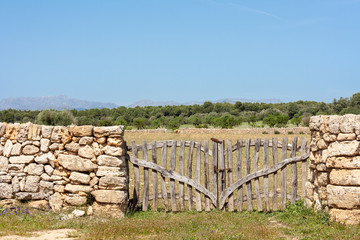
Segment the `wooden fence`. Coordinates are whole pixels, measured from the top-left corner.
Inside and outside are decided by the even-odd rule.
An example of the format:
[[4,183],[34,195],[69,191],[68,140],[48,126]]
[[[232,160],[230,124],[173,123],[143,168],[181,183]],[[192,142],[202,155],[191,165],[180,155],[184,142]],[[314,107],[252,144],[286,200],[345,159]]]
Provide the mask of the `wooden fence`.
[[[158,142],[154,141],[150,143],[144,142],[141,146],[132,141],[132,145],[127,147],[132,165],[130,181],[133,190],[131,200],[134,206],[141,203],[143,212],[149,209],[149,205],[154,211],[162,209],[176,211],[192,210],[203,211],[209,211],[216,208],[230,211],[253,210],[255,201],[257,211],[283,209],[288,199],[292,204],[298,199],[305,196],[305,187],[307,168],[307,159],[310,155],[306,140],[303,136],[298,147],[298,138],[294,137],[290,145],[287,138],[283,138],[282,142],[278,142],[277,138],[260,140],[237,140],[234,146],[231,141],[212,139],[210,150],[209,141],[176,141],[172,140]],[[150,180],[150,170],[152,178]]]

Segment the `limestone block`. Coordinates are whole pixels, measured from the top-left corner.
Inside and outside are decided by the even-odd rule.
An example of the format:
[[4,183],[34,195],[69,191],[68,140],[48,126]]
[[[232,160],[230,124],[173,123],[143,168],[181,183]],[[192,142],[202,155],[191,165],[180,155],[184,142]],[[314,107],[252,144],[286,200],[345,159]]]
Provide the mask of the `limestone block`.
[[12,179],[13,178],[9,175],[0,175],[0,183],[11,183]]
[[0,199],[8,199],[12,198],[12,185],[10,184],[4,183],[0,183],[0,190],[1,188],[0,195]]
[[354,169],[350,170],[344,169],[333,169],[330,173],[330,183],[334,185],[353,186],[360,186],[360,169]]
[[108,176],[104,176],[106,177],[101,177],[99,181],[99,185],[100,189],[104,189],[121,190],[126,190],[128,189],[128,185],[127,178],[125,177],[120,177]]
[[60,169],[55,169],[53,173],[53,175],[58,176],[65,177],[69,177],[71,173],[71,171],[64,169],[62,169],[58,168]]
[[319,131],[320,129],[320,127],[323,122],[322,116],[312,116],[310,119],[309,127],[311,131]]
[[337,141],[348,141],[355,140],[356,138],[356,134],[354,133],[339,133],[337,137]]
[[90,186],[86,185],[79,185],[67,184],[65,187],[65,191],[67,191],[73,193],[84,192],[89,193],[91,190]]
[[328,185],[329,181],[329,176],[328,172],[318,172],[317,177],[319,187],[320,186],[324,186]]
[[74,128],[72,130],[74,136],[79,137],[92,136],[93,132],[93,126],[89,125],[86,125],[82,126],[74,126]]
[[54,183],[53,182],[49,182],[47,181],[41,180],[39,184],[39,188],[40,192],[52,194],[53,192],[54,187]]
[[7,172],[8,170],[9,161],[8,160],[6,157],[0,156],[0,172]]
[[22,151],[23,154],[26,155],[32,155],[37,153],[41,150],[39,148],[33,145],[28,145],[24,147]]
[[42,131],[41,129],[42,135],[42,137],[45,138],[50,139],[52,134],[52,132],[54,128],[53,126],[42,126]]
[[50,141],[49,139],[43,138],[45,139],[41,139],[40,144],[40,150],[43,152],[47,152],[49,151]]
[[350,210],[339,209],[333,208],[334,209],[330,209],[329,214],[332,221],[334,221],[346,224],[347,225],[355,225],[360,223],[360,209],[356,209]]
[[327,149],[328,146],[326,142],[322,139],[320,139],[317,143],[318,150],[319,149]]
[[87,174],[80,173],[78,172],[72,172],[69,178],[72,182],[76,183],[85,184],[89,184],[90,182],[90,176]]
[[99,144],[104,144],[107,140],[107,138],[105,137],[98,137],[100,138],[95,138],[95,141]]
[[27,176],[26,178],[25,189],[23,189],[27,192],[38,192],[39,186],[40,176]]
[[341,117],[336,115],[332,115],[330,116],[329,117],[329,132],[333,134],[338,134],[340,131],[340,121]]
[[318,171],[327,171],[327,168],[325,163],[319,163],[321,164],[317,164],[316,169]]
[[54,175],[50,176],[48,174],[44,173],[40,176],[42,180],[47,181],[59,181],[63,179],[61,176]]
[[0,156],[4,156],[3,155],[4,146],[2,145],[0,145]]
[[65,191],[65,186],[63,185],[54,185],[54,191],[57,192],[64,193]]
[[16,176],[14,177],[13,177],[11,181],[12,187],[14,193],[20,192],[20,182],[18,177]]
[[51,137],[51,142],[56,143],[61,143],[62,137],[66,129],[66,127],[60,126],[55,126],[52,132]]
[[25,187],[26,179],[24,176],[20,181],[19,186],[20,184],[20,191],[25,191]]
[[17,199],[21,201],[25,201],[32,200],[32,194],[28,192],[19,192],[15,194]]
[[327,189],[327,193],[328,203],[330,207],[349,209],[353,209],[358,208],[360,207],[360,187],[339,186],[331,185],[330,184],[326,187]]
[[360,115],[357,115],[355,119],[354,128],[356,135],[360,135]]
[[328,149],[328,153],[330,157],[335,156],[354,156],[359,154],[359,150],[360,142],[355,140],[354,141],[334,142],[330,144]]
[[329,132],[329,116],[325,115],[327,116],[322,116],[322,121],[323,121],[321,125],[320,126],[320,132],[325,133],[325,132]]
[[32,163],[30,164],[26,167],[24,171],[28,173],[30,175],[35,175],[39,176],[43,174],[44,172],[44,165],[40,164]]
[[29,128],[31,124],[29,121],[29,123],[23,124],[21,124],[17,135],[17,141],[21,143],[27,140],[28,140],[29,130]]
[[97,158],[99,167],[100,166],[104,166],[117,167],[124,166],[124,162],[122,158],[118,157],[115,157],[107,155],[102,155]]
[[78,154],[81,158],[82,157],[86,158],[91,159],[95,158],[94,150],[88,145],[87,145],[83,147],[80,147],[79,152],[78,150]]
[[49,163],[49,158],[48,160],[49,153],[44,153],[46,154],[41,154],[35,157],[35,162],[41,164],[45,164]]
[[1,137],[5,134],[6,130],[6,128],[7,124],[5,123],[0,122],[0,137]]
[[18,132],[20,129],[20,124],[16,123],[14,124],[7,124],[6,128],[6,132],[5,135],[7,139],[12,140],[16,140],[17,138]]
[[123,218],[125,217],[126,205],[124,204],[118,205],[120,204],[110,204],[94,202],[94,203],[92,206],[92,210],[95,216],[96,215],[101,215],[106,217],[119,218]]
[[90,187],[93,187],[98,184],[99,180],[99,178],[97,177],[93,177],[90,182]]
[[70,143],[72,139],[72,134],[69,130],[68,128],[65,128],[63,133],[61,137],[61,142],[64,144]]
[[94,127],[94,136],[98,138],[101,137],[123,137],[124,129],[124,127],[122,126],[110,126],[108,127]]
[[326,133],[323,135],[323,139],[327,142],[333,142],[337,140],[337,135]]
[[40,140],[41,138],[41,132],[42,126],[41,126],[34,124],[30,124],[29,126],[28,135],[28,139],[31,140]]
[[3,150],[3,156],[8,157],[10,157],[13,146],[13,144],[11,140],[7,140]]
[[103,149],[104,153],[108,155],[115,156],[122,156],[123,154],[123,148],[110,146],[105,146]]
[[9,162],[13,164],[26,164],[30,163],[34,161],[34,156],[32,155],[23,155],[19,156],[14,156],[9,158]]
[[77,153],[80,147],[81,146],[77,143],[73,142],[70,143],[65,145],[65,149],[72,152]]
[[79,142],[80,145],[89,145],[93,143],[93,137],[82,137]]
[[21,153],[21,147],[22,147],[20,143],[17,143],[13,145],[10,155],[13,156],[19,156]]
[[35,200],[37,201],[32,201],[28,202],[28,206],[33,208],[48,209],[46,210],[50,209],[50,207],[48,201],[44,200]]
[[118,138],[112,137],[108,137],[107,142],[109,146],[122,147],[124,142],[123,138],[121,137],[116,137]]
[[49,204],[52,210],[56,211],[60,211],[62,209],[63,203],[62,198],[60,193],[56,192],[54,193],[56,194],[54,194],[49,197]]
[[49,175],[51,176],[53,174],[54,170],[54,168],[49,165],[45,165],[44,168],[45,172]]
[[97,167],[97,165],[96,165],[89,160],[82,158],[78,156],[69,155],[59,154],[58,159],[60,165],[69,170],[74,171],[80,171],[85,172],[94,171]]
[[319,186],[318,191],[319,198],[323,206],[326,205],[328,204],[324,202],[327,201],[327,191],[326,187],[322,186]]
[[355,116],[357,115],[352,114],[348,114],[343,116],[342,115],[342,119],[340,125],[340,131],[343,133],[353,133],[355,129]]
[[92,145],[93,151],[94,149],[94,154],[97,156],[101,155],[103,153],[100,148],[99,144],[97,142],[93,142]]
[[105,203],[124,204],[127,199],[127,194],[125,191],[111,190],[95,190],[90,193],[95,197],[96,202]]
[[96,174],[98,177],[107,176],[117,176],[121,177],[126,176],[126,172],[118,167],[111,167],[103,166],[99,166],[97,171]]
[[334,157],[328,158],[327,162],[326,163],[328,168],[333,168],[344,169],[342,168],[351,169],[360,169],[360,156],[357,156],[353,157]]
[[49,148],[51,151],[59,150],[59,144],[58,143],[54,143],[50,145]]
[[87,201],[87,198],[84,196],[74,195],[72,196],[68,196],[65,198],[65,202],[68,204],[72,206],[78,206],[85,205]]
[[9,164],[8,167],[8,172],[11,173],[23,173],[23,172],[25,165],[26,164]]

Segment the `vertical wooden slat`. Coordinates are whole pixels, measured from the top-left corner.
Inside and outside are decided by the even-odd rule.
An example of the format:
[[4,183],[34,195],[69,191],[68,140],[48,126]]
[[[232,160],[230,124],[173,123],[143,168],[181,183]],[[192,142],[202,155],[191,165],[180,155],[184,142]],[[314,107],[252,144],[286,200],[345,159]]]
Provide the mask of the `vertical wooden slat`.
[[[179,161],[179,171],[180,175],[184,176],[184,162],[185,146],[185,142],[183,139],[180,144]],[[179,198],[180,210],[183,211],[184,211],[185,207],[184,200],[184,184],[183,182],[179,182]]]
[[[296,162],[291,164],[292,166],[292,187],[291,202],[292,204],[296,202],[297,194],[297,188],[298,184],[297,180],[298,176],[297,170],[297,166]],[[297,137],[294,137],[292,143],[291,158],[296,157],[297,143]]]
[[[278,210],[277,203],[277,185],[278,181],[277,176],[277,172],[274,173],[273,197],[273,203],[272,210],[276,211]],[[273,161],[273,165],[276,165],[278,161],[278,153],[277,149],[278,145],[278,141],[277,138],[273,138],[272,141],[272,147]]]
[[[175,181],[174,179],[170,179],[170,194],[172,206],[172,211],[175,212],[177,211],[177,208],[175,194]],[[171,155],[170,162],[170,167],[171,171],[175,171],[176,163],[176,155],[177,141],[172,141]]]
[[[210,141],[206,140],[204,142],[204,187],[208,190],[210,190],[209,185],[209,142]],[[205,197],[205,211],[210,211],[210,199],[207,197]]]
[[[242,176],[242,144],[243,146],[242,140],[238,140],[236,145],[237,153],[236,173],[236,177],[238,181]],[[238,190],[237,201],[237,210],[240,211],[242,210],[243,198],[243,188],[241,185]]]
[[[162,196],[164,203],[165,211],[167,211],[169,210],[168,199],[166,186],[165,177],[161,176],[161,188]],[[164,141],[161,152],[162,157],[161,160],[162,167],[166,169],[167,167],[167,141]]]
[[[305,161],[302,161],[302,196],[301,194],[302,199],[305,199],[306,190],[305,183],[306,185],[307,175],[307,160],[303,160]],[[306,152],[306,141],[305,137],[301,137],[301,155],[305,154]]]
[[[143,211],[147,211],[148,207],[149,191],[149,170],[148,168],[144,168],[144,183],[143,196],[143,200],[142,209]],[[143,143],[143,150],[142,148],[143,154],[143,159],[144,161],[148,161],[147,154],[147,143],[145,140]]]
[[[194,142],[193,140],[190,142],[189,151],[187,165],[187,177],[191,179],[192,179],[192,164],[193,152],[194,146]],[[193,200],[192,187],[188,185],[187,187],[188,191],[188,204],[190,212],[192,210]]]
[[[135,165],[133,165],[134,169],[134,188],[133,195],[134,207],[136,206],[140,197],[140,181],[139,166]],[[133,156],[137,158],[138,156],[138,151],[137,146],[135,142],[136,141],[132,141],[132,152]]]
[[[195,181],[201,185],[200,181],[201,177],[201,141],[199,141],[196,147],[195,164]],[[196,206],[196,210],[198,211],[202,211],[201,200],[201,196],[200,191],[196,190],[195,192]]]
[[[257,201],[257,209],[258,211],[262,211],[263,210],[262,205],[261,197],[260,193],[260,189],[259,178],[255,178],[255,190]],[[254,164],[254,172],[257,172],[258,170],[259,159],[260,143],[260,139],[256,139],[255,144]]]
[[[152,170],[153,188],[154,197],[153,204],[153,210],[156,211],[157,211],[158,205],[158,182],[157,175],[158,175],[156,171]],[[155,164],[157,164],[157,154],[156,141],[153,141],[152,144],[152,162]]]
[[[251,163],[250,154],[250,139],[247,139],[245,145],[245,151],[246,165],[246,169],[245,173],[246,177],[249,173],[250,174]],[[247,207],[249,211],[251,211],[253,210],[252,201],[252,190],[251,183],[250,181],[246,183],[246,187],[247,203]]]
[[[287,197],[287,181],[286,166],[281,169],[281,208],[284,209],[285,209]],[[284,160],[287,158],[287,154],[288,138],[284,137],[282,143],[282,160]]]
[[[218,173],[216,170],[218,167],[218,145],[216,142],[212,142],[212,166],[211,171],[212,169],[212,191],[213,193],[217,198],[218,194]],[[219,204],[219,198],[217,201],[217,206],[214,207],[218,208]]]
[[[219,147],[218,159],[219,163],[220,179],[220,193],[224,191],[226,187],[226,181],[225,164],[225,157],[224,153],[225,149],[224,150],[225,145],[225,141],[223,139],[222,142],[218,145]],[[224,208],[225,210],[225,205]]]
[[[233,141],[229,140],[227,142],[227,159],[228,177],[228,186],[231,186],[233,182],[233,173],[232,168],[233,170],[232,150],[232,142]],[[234,211],[234,197],[232,193],[229,197],[228,204],[228,209],[230,212]]]
[[[265,175],[264,178],[264,196],[266,212],[270,210],[269,197],[269,179],[268,175]],[[268,169],[268,154],[269,140],[270,139],[266,138],[264,140],[264,152],[263,150],[264,154],[264,165],[263,169]]]

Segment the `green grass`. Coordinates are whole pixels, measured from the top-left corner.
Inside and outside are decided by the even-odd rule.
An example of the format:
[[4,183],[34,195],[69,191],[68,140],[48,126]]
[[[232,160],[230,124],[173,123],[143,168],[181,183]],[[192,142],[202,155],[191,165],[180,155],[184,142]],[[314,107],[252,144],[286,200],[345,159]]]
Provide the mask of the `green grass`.
[[68,228],[77,230],[77,234],[71,234],[79,239],[360,239],[360,226],[346,226],[330,221],[327,212],[315,212],[311,209],[304,207],[300,201],[293,205],[288,205],[284,211],[274,212],[224,212],[220,211],[202,212],[193,212],[189,211],[176,213],[156,212],[151,211],[143,212],[134,212],[122,220],[87,216],[68,220],[61,220],[58,214],[51,212],[37,212],[29,214],[5,216],[0,216],[0,236],[16,234],[25,235],[32,231]]

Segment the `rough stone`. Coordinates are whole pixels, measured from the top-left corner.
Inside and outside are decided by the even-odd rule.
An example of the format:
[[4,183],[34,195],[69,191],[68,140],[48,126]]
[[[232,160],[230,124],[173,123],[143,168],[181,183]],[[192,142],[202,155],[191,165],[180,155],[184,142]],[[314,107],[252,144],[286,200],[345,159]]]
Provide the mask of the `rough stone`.
[[328,168],[333,168],[344,169],[342,168],[349,169],[360,169],[360,156],[355,156],[357,157],[334,157],[328,158],[327,162],[326,163]]
[[79,142],[80,145],[88,145],[93,143],[93,137],[82,137]]
[[319,187],[320,186],[327,186],[329,182],[329,176],[328,172],[319,172],[317,175],[317,179]]
[[53,192],[54,187],[54,183],[41,180],[39,184],[40,192],[52,194]]
[[38,125],[34,124],[30,124],[29,126],[28,133],[28,139],[33,140],[40,140],[41,138],[41,131],[42,127]]
[[64,193],[65,191],[65,187],[62,185],[54,185],[54,191],[57,192]]
[[112,137],[108,137],[107,142],[109,146],[122,147],[124,142],[123,138],[118,138],[120,137],[116,138]]
[[110,146],[105,146],[103,149],[104,153],[111,156],[122,156],[123,154],[123,148]]
[[83,185],[79,185],[67,184],[65,187],[65,191],[67,191],[73,193],[84,192],[89,193],[91,190],[90,186]]
[[30,175],[37,175],[39,176],[44,173],[44,166],[41,164],[32,163],[30,164],[26,167],[24,171],[28,173]]
[[28,145],[24,147],[22,151],[23,154],[28,155],[33,155],[39,152],[40,149],[37,147],[33,145]]
[[316,131],[320,130],[320,127],[323,121],[322,118],[322,116],[313,116],[310,118],[309,127],[311,131],[317,130]]
[[101,137],[122,137],[124,132],[123,131],[124,126],[111,126],[109,127],[94,127],[94,136],[98,138]]
[[49,139],[44,139],[46,138],[42,139],[41,138],[40,145],[40,150],[43,152],[48,152],[49,150],[50,143],[51,143]]
[[11,140],[7,140],[3,150],[3,156],[6,157],[10,157],[13,146],[13,144]]
[[59,149],[59,144],[58,143],[54,143],[50,145],[49,148],[51,151],[54,151]]
[[12,198],[12,185],[10,184],[4,183],[0,183],[0,190],[1,188],[0,195],[0,199],[8,199]]
[[56,193],[49,197],[49,204],[52,210],[57,211],[61,210],[63,205],[63,203],[62,198],[60,193],[56,192]]
[[96,165],[89,160],[87,160],[78,156],[68,155],[59,154],[58,158],[59,164],[63,166],[65,168],[74,171],[82,171],[86,172],[93,171],[97,168],[97,165]]
[[340,131],[340,116],[334,115],[330,116],[329,117],[329,132],[333,134],[338,134]]
[[0,175],[0,183],[10,183],[12,181],[12,177],[8,175]]
[[98,137],[100,138],[96,138],[95,140],[98,144],[102,144],[106,143],[107,139],[106,137]]
[[94,215],[99,215],[107,217],[120,218],[124,218],[125,216],[126,206],[117,204],[107,204],[95,202],[94,203],[92,206],[92,208]]
[[93,142],[92,145],[93,151],[94,149],[94,154],[97,156],[101,155],[103,153],[100,148],[99,144],[97,142]]
[[354,141],[334,142],[329,145],[328,152],[330,157],[335,156],[354,156],[359,154],[359,150],[360,142],[355,140]]
[[77,153],[80,148],[80,145],[78,143],[72,142],[70,143],[65,145],[65,149],[72,152]]
[[83,126],[75,126],[72,131],[73,131],[73,135],[79,137],[81,137],[92,136],[93,132],[93,126],[89,125],[85,125]]
[[360,207],[360,187],[340,186],[331,185],[327,185],[327,193],[328,203],[330,207],[349,209],[355,209]]
[[73,195],[75,196],[68,196],[65,198],[65,202],[70,205],[73,206],[78,206],[85,205],[87,201],[87,198],[83,196]]
[[90,176],[87,174],[80,173],[78,172],[72,172],[69,178],[72,182],[76,183],[85,184],[89,184],[90,182]]
[[47,210],[51,208],[50,207],[48,201],[44,200],[35,200],[37,201],[32,201],[28,202],[28,206],[34,208],[38,208]]
[[14,144],[12,148],[11,153],[10,155],[13,156],[19,156],[21,153],[21,144],[19,143],[15,143],[17,144]]
[[2,137],[5,133],[7,124],[5,123],[0,122],[0,137]]
[[342,133],[353,133],[355,129],[354,122],[355,124],[355,115],[353,114],[349,114],[342,116],[341,124],[340,125],[340,129]]
[[54,171],[54,168],[49,165],[45,165],[44,168],[45,172],[49,175],[52,175]]
[[25,190],[27,192],[38,192],[39,186],[40,176],[28,176],[26,177]]
[[349,170],[343,169],[333,169],[330,173],[330,183],[334,185],[353,186],[360,186],[360,169],[353,169]]
[[9,162],[13,164],[26,164],[30,163],[34,161],[34,156],[32,155],[24,155],[20,156],[14,156],[9,158]]
[[27,140],[28,139],[29,129],[29,128],[31,124],[29,121],[29,123],[23,124],[21,124],[19,129],[18,132],[17,137],[17,141],[21,143]]
[[91,179],[90,183],[90,187],[93,187],[98,184],[99,180],[99,178],[97,177],[95,177]]
[[120,157],[116,157],[107,155],[102,155],[97,158],[98,162],[98,165],[101,166],[118,167],[122,166],[124,165],[124,161]]
[[0,206],[4,207],[5,208],[17,206],[21,205],[21,202],[15,199],[3,199],[5,200],[0,200]]
[[125,171],[120,169],[119,167],[115,167],[99,166],[97,171],[96,174],[98,177],[107,176],[117,176],[122,177],[126,175]]
[[355,140],[356,138],[356,134],[354,133],[339,133],[337,137],[337,141],[348,141]]
[[11,183],[12,181],[12,186],[14,194],[15,193],[20,192],[20,182],[18,177],[16,175],[14,178],[13,176]]
[[55,169],[53,175],[58,176],[65,177],[69,177],[71,173],[71,171],[64,169]]
[[323,139],[327,142],[333,142],[337,140],[337,135],[329,134],[330,133],[326,133],[323,135]]
[[320,139],[317,143],[318,150],[319,149],[327,149],[328,146],[327,146],[326,142],[322,139]]
[[65,127],[61,126],[55,126],[52,132],[51,137],[51,142],[56,143],[61,143],[62,141],[62,137],[66,129]]
[[350,210],[339,209],[333,208],[334,209],[330,209],[329,214],[332,221],[334,221],[342,223],[348,225],[356,225],[360,223],[360,209],[356,209]]
[[7,158],[2,156],[0,156],[0,172],[6,172],[8,171],[8,167],[9,163]]
[[316,168],[317,171],[327,171],[327,168],[325,163],[321,163],[317,165]]
[[85,147],[81,147],[78,152],[78,154],[81,158],[82,157],[90,159],[96,158],[95,157],[94,151],[90,146],[86,145]]
[[119,177],[109,176],[111,177],[104,176],[106,177],[101,177],[99,181],[99,185],[100,189],[104,189],[119,190],[127,190],[128,188],[128,183],[126,177]]
[[102,203],[106,203],[123,204],[126,202],[127,198],[127,194],[125,191],[109,190],[96,190],[92,192],[91,193],[95,198],[97,202]]
[[45,138],[50,139],[52,134],[52,132],[54,128],[53,126],[42,126],[42,131],[41,129],[42,135],[42,137]]
[[12,140],[16,140],[18,133],[20,129],[20,124],[16,123],[14,124],[8,124],[6,127],[6,131],[5,135],[7,139]]
[[354,125],[354,128],[356,135],[360,135],[360,115],[357,115],[356,118]]
[[11,173],[23,173],[23,172],[25,165],[23,164],[9,164],[8,167],[8,172]]

